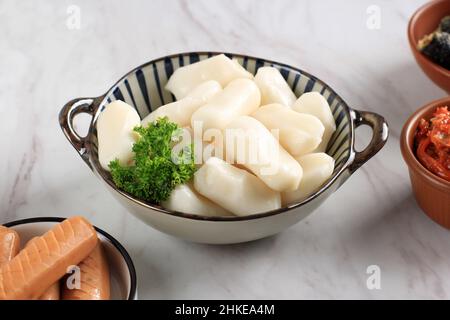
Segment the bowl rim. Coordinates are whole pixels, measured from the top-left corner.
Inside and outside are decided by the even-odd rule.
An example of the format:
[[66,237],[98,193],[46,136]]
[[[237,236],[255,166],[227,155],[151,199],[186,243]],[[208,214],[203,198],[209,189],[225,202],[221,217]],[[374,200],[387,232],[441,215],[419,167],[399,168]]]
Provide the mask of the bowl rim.
[[255,214],[251,214],[246,216],[204,216],[166,209],[161,206],[153,204],[136,198],[124,191],[116,187],[112,180],[104,177],[104,171],[99,164],[98,159],[94,159],[91,152],[92,146],[92,138],[94,134],[94,126],[100,113],[96,110],[92,120],[86,140],[86,150],[89,157],[89,161],[92,165],[91,169],[111,188],[120,195],[133,202],[147,209],[152,210],[180,218],[195,220],[214,222],[229,222],[255,220],[277,215],[297,208],[313,201],[322,194],[337,181],[342,174],[349,169],[355,158],[356,153],[354,148],[355,138],[355,113],[354,109],[350,108],[343,98],[336,93],[334,89],[322,80],[311,74],[303,70],[284,63],[243,54],[237,54],[228,52],[202,51],[192,51],[172,54],[153,59],[138,66],[132,69],[126,73],[117,81],[102,95],[94,99],[99,101],[98,106],[102,105],[108,95],[123,81],[138,70],[152,64],[182,55],[184,56],[193,54],[202,55],[216,55],[221,54],[230,55],[234,58],[245,58],[257,61],[259,60],[295,71],[313,80],[326,88],[342,102],[343,108],[349,119],[350,141],[350,147],[349,154],[341,169],[337,172],[323,184],[319,190],[300,202],[294,203],[277,209]]
[[411,17],[408,23],[407,31],[409,43],[412,50],[416,55],[418,57],[422,58],[422,60],[430,65],[432,69],[446,77],[450,77],[450,70],[443,67],[433,61],[423,54],[417,47],[417,41],[421,39],[415,39],[414,32],[416,26],[418,21],[426,10],[428,10],[441,3],[448,1],[449,0],[433,0],[426,3],[417,9]]
[[[130,289],[126,300],[132,300],[136,297],[137,287],[137,276],[135,267],[133,262],[130,256],[125,248],[115,238],[105,231],[94,225],[93,225],[96,231],[106,238],[119,252],[124,260],[127,266],[129,272],[130,282]],[[62,217],[36,217],[30,218],[21,219],[5,223],[2,225],[8,228],[21,225],[45,222],[52,222],[59,223],[67,219]]]
[[433,173],[423,166],[417,158],[413,150],[413,146],[411,145],[411,141],[414,142],[414,134],[417,128],[419,120],[427,113],[441,105],[447,104],[450,108],[450,96],[448,96],[428,103],[414,112],[408,119],[403,126],[400,138],[401,151],[404,160],[409,168],[425,179],[435,187],[445,191],[450,191],[450,181],[447,181]]

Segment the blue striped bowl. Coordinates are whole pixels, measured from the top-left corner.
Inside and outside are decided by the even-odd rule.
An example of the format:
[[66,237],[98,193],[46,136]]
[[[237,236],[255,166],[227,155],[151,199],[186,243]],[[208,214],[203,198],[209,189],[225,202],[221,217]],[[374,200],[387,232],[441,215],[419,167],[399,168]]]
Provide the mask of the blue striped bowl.
[[[331,178],[313,195],[301,202],[273,211],[242,217],[208,217],[167,210],[158,205],[137,199],[123,191],[117,189],[109,173],[103,170],[98,162],[96,123],[99,115],[107,104],[115,100],[122,100],[134,107],[142,118],[160,106],[174,101],[174,96],[163,88],[176,68],[208,58],[218,53],[206,52],[194,52],[173,55],[157,59],[144,64],[130,71],[103,95],[95,98],[78,98],[67,103],[60,112],[59,120],[63,132],[82,158],[120,203],[139,219],[161,231],[190,241],[214,244],[239,243],[266,237],[277,233],[303,219],[322,203],[329,195],[335,191],[363,164],[380,150],[388,139],[388,127],[383,117],[374,113],[351,109],[335,91],[324,82],[310,74],[299,69],[280,63],[238,54],[225,54],[229,57],[237,59],[249,72],[255,74],[258,68],[264,66],[272,66],[278,68],[297,96],[310,91],[320,92],[328,101],[335,119],[337,128],[327,147],[327,153],[335,159],[335,169]],[[364,124],[373,128],[372,140],[364,151],[356,152],[354,148],[355,128]],[[88,135],[82,139],[73,129],[73,120],[76,114],[85,113],[93,116]]]

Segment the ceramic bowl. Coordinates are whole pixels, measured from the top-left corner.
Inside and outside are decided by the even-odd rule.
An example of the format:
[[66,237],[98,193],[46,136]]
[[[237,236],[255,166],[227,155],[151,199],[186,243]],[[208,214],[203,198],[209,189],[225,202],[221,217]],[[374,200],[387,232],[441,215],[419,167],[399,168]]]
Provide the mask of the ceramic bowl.
[[[383,147],[388,137],[388,127],[383,117],[374,113],[351,109],[339,95],[322,81],[310,74],[299,69],[280,63],[242,55],[225,54],[230,57],[237,59],[242,66],[254,74],[260,66],[273,66],[278,68],[297,96],[305,92],[318,91],[328,100],[336,122],[337,129],[328,146],[327,153],[335,159],[336,166],[332,177],[315,193],[303,201],[273,211],[242,217],[208,217],[167,210],[158,205],[140,200],[116,188],[109,173],[102,169],[98,160],[96,123],[99,115],[107,104],[118,99],[122,100],[134,107],[142,118],[160,106],[173,101],[174,97],[164,89],[165,84],[176,68],[208,58],[217,53],[205,52],[197,52],[173,55],[153,60],[130,71],[116,83],[104,94],[95,98],[78,98],[67,103],[60,112],[60,125],[67,138],[88,166],[122,205],[135,216],[149,225],[161,231],[189,241],[213,244],[224,244],[244,242],[262,238],[275,234],[303,219],[315,209],[362,165]],[[355,128],[361,125],[367,125],[373,128],[373,136],[369,145],[361,153],[354,150]],[[81,137],[74,131],[73,118],[79,113],[86,113],[92,116],[89,132],[86,137]]]
[[[95,226],[100,242],[101,240],[109,263],[111,282],[111,300],[137,300],[137,287],[136,272],[132,261],[129,255],[123,246],[109,234]],[[52,217],[39,217],[15,221],[4,224],[4,226],[17,231],[20,236],[21,248],[31,239],[37,236],[41,236],[56,224],[64,220],[66,218]]]
[[419,122],[421,118],[429,119],[437,107],[444,106],[450,106],[450,96],[430,103],[416,111],[407,121],[404,126],[401,135],[401,149],[404,160],[408,166],[413,192],[419,205],[428,216],[435,221],[446,228],[450,229],[450,182],[443,179],[434,174],[424,167],[416,157],[413,147],[414,143],[414,136]]
[[447,15],[450,15],[450,0],[436,0],[434,1],[430,1],[416,11],[410,20],[408,27],[408,37],[411,49],[417,62],[424,72],[433,82],[450,94],[450,71],[432,61],[418,50],[417,45],[420,39],[436,30],[442,18]]

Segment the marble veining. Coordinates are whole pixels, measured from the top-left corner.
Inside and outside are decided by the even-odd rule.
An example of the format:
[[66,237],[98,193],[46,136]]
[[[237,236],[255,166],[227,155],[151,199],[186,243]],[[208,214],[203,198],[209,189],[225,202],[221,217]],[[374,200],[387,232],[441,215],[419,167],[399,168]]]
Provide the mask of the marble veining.
[[[179,298],[267,298],[306,299],[325,298],[450,299],[450,233],[427,218],[417,206],[411,192],[407,171],[400,154],[399,135],[404,121],[419,106],[446,95],[430,82],[415,63],[409,49],[406,37],[407,18],[426,0],[298,1],[222,1],[218,0],[174,1],[105,1],[8,0],[0,2],[0,148],[0,202],[0,223],[26,217],[84,215],[121,241],[133,257],[138,273],[140,298],[152,299]],[[385,148],[353,176],[311,216],[277,236],[251,243],[229,246],[212,246],[187,243],[160,233],[143,224],[121,208],[88,169],[62,135],[56,116],[64,103],[75,97],[100,95],[125,72],[146,61],[168,54],[195,50],[225,51],[249,54],[290,64],[310,72],[327,82],[354,108],[374,111],[383,114],[390,124],[391,136]],[[368,290],[366,268],[375,264],[381,269],[381,290]],[[367,8],[375,4],[380,10],[380,29],[367,29]],[[79,9],[80,28],[70,26],[73,11],[68,10],[72,5]],[[370,136],[370,131],[362,129],[358,131],[358,145],[363,146]]]

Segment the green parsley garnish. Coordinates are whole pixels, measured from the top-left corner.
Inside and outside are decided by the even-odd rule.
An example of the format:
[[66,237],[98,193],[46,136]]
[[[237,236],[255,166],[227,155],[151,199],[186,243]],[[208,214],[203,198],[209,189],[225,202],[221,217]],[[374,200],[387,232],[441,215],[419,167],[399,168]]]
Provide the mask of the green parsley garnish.
[[159,203],[169,198],[172,190],[178,185],[186,182],[191,179],[196,169],[194,161],[193,144],[189,145],[181,150],[178,154],[172,155],[172,148],[176,142],[179,142],[182,134],[182,129],[176,124],[170,121],[167,117],[159,119],[155,122],[149,124],[147,128],[140,126],[133,129],[138,133],[140,137],[134,144],[132,149],[134,153],[134,163],[130,166],[122,166],[117,159],[110,162],[109,166],[113,180],[117,187],[140,199],[146,200],[155,203]]

